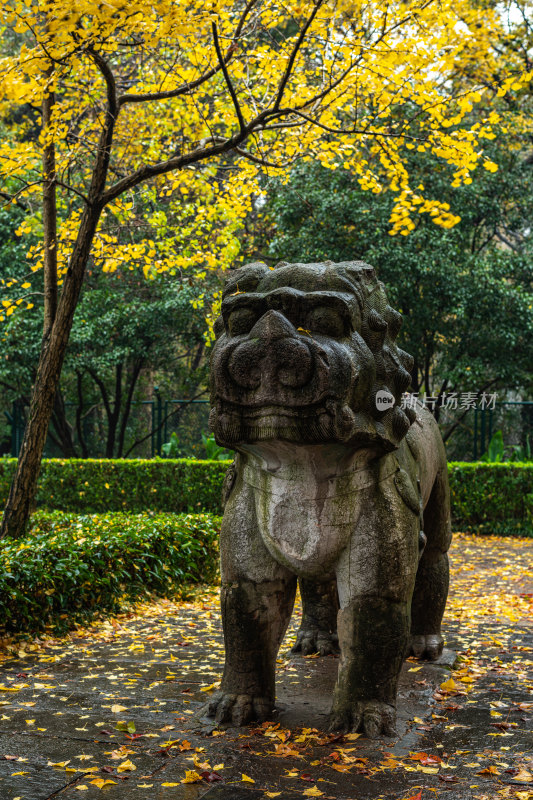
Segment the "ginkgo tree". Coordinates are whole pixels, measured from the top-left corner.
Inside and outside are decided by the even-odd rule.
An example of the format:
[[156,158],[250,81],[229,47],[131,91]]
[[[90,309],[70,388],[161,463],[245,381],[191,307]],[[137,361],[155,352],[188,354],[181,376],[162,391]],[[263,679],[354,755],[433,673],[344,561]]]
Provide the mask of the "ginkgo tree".
[[[28,255],[28,272],[42,271],[45,301],[43,341],[23,443],[2,522],[2,535],[22,535],[32,502],[56,388],[87,264],[107,272],[140,264],[148,277],[160,271],[187,269],[200,280],[207,270],[228,266],[234,253],[234,235],[259,188],[259,178],[263,170],[282,171],[302,157],[355,172],[362,187],[376,193],[388,188],[398,196],[391,215],[391,232],[406,235],[416,214],[429,214],[437,224],[452,227],[458,219],[448,204],[424,196],[422,187],[410,185],[405,155],[409,149],[449,162],[454,182],[467,181],[478,163],[493,171],[498,167],[483,156],[483,139],[494,135],[492,114],[471,126],[467,115],[487,87],[454,90],[450,76],[459,68],[493,58],[491,43],[500,33],[497,11],[471,0],[288,0],[105,0],[46,0],[38,4],[9,0],[4,5],[0,109],[3,142],[0,146],[1,197],[32,210],[18,232],[33,231]],[[116,232],[141,214],[164,214],[165,203],[184,224],[160,237],[122,237]],[[32,282],[3,278],[1,320],[13,313],[30,313]],[[521,85],[530,76],[518,73],[507,79],[510,88]],[[408,98],[412,112],[405,116],[397,111]],[[151,226],[166,228],[164,219],[154,218]]]

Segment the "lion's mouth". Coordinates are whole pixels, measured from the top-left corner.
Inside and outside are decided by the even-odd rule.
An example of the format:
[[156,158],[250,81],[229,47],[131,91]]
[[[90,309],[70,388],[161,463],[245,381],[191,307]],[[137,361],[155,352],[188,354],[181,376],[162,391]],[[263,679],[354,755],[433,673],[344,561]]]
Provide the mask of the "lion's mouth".
[[291,406],[272,404],[253,407],[218,401],[216,407],[212,409],[210,419],[210,428],[214,431],[216,439],[227,446],[240,442],[257,442],[275,440],[282,440],[299,443],[317,443],[338,440],[344,438],[339,426],[343,419],[343,405],[330,396],[315,403],[302,406]]
[[242,405],[227,401],[218,401],[215,411],[217,417],[226,414],[240,419],[253,421],[267,417],[281,417],[297,419],[304,418],[313,418],[325,414],[334,414],[339,403],[330,398],[325,397],[312,404],[291,406],[273,403],[259,406]]

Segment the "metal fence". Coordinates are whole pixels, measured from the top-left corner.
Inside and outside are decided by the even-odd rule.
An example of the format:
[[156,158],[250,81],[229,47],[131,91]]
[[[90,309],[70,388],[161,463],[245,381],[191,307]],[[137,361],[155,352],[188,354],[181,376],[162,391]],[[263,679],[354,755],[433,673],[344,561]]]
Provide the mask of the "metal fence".
[[[178,455],[184,457],[205,457],[201,434],[208,434],[209,401],[205,400],[187,400],[181,399],[165,400],[158,394],[151,399],[133,402],[123,436],[122,456],[128,458],[152,458],[156,456],[164,457],[163,444],[169,441],[172,434],[176,434],[178,445]],[[82,420],[76,420],[76,404],[66,402],[65,410],[71,433],[71,437],[77,455],[98,458],[105,457],[109,431],[105,409],[102,404],[96,404],[84,413]],[[19,403],[14,403],[12,408],[4,413],[10,433],[9,440],[3,441],[3,455],[18,456],[24,431],[27,409]],[[45,457],[64,457],[64,452],[58,442],[57,434],[51,424],[44,452]]]
[[[124,434],[123,457],[138,458],[165,457],[163,446],[175,434],[174,440],[177,445],[176,456],[205,458],[206,454],[202,442],[202,434],[208,434],[209,401],[205,400],[163,399],[159,393],[154,398],[133,403]],[[492,408],[440,409],[439,424],[445,440],[449,460],[472,461],[482,457],[487,451],[490,440],[496,431],[502,430],[505,458],[530,458],[533,447],[533,401],[497,401]],[[84,440],[86,456],[98,458],[105,457],[108,432],[105,411],[101,405],[94,405],[84,416],[81,424],[76,424],[74,404],[66,403],[66,410],[76,451],[82,456],[82,448],[78,431]],[[3,442],[4,455],[18,456],[24,430],[26,409],[17,404],[8,412],[4,412],[10,428],[10,441]],[[45,453],[46,457],[61,457],[63,453],[52,436],[48,436]]]
[[[495,403],[494,408],[481,408],[477,407],[469,409],[466,414],[457,411],[444,409],[439,418],[439,425],[444,436],[448,459],[458,461],[476,461],[487,453],[490,441],[498,430],[502,432],[505,460],[531,460],[533,452],[533,401],[503,401]],[[451,431],[451,435],[446,435]]]

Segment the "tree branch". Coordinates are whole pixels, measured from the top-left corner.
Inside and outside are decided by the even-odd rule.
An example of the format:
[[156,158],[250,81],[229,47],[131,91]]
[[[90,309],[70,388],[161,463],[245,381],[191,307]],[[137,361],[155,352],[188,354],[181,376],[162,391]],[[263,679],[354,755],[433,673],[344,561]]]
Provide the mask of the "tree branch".
[[317,0],[314,8],[301,30],[297,40],[294,45],[291,53],[284,73],[279,83],[277,95],[274,104],[274,109],[278,109],[280,104],[287,84],[293,69],[295,60],[309,28],[311,25],[320,7],[323,3],[323,0]]
[[236,93],[230,78],[228,70],[223,58],[220,48],[217,29],[215,22],[213,20],[212,25],[213,40],[220,67],[223,73],[225,81],[233,103],[239,123],[240,130],[245,131],[246,127],[242,113]]
[[128,103],[135,103],[155,101],[175,98],[188,93],[202,85],[216,75],[222,67],[222,63],[225,65],[229,63],[235,51],[235,42],[242,32],[247,17],[252,8],[257,4],[258,0],[249,0],[243,12],[232,37],[233,43],[226,54],[222,59],[219,55],[219,66],[212,68],[195,80],[184,84],[174,89],[150,93],[150,92],[136,94],[130,93],[126,93],[119,96],[118,101],[119,108]]

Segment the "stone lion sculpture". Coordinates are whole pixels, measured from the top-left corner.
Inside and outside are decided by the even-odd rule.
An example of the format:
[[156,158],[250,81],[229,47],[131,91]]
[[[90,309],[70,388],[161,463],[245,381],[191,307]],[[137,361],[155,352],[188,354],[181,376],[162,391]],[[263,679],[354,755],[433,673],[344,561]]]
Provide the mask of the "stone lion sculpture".
[[401,408],[401,399],[410,382],[411,357],[395,344],[402,316],[388,305],[384,289],[371,266],[361,262],[312,264],[251,264],[232,273],[225,287],[211,363],[212,401],[210,424],[218,444],[236,450],[236,460],[226,479],[226,502],[221,534],[222,607],[226,660],[221,688],[205,709],[210,716],[239,725],[270,716],[275,703],[275,659],[291,615],[298,576],[303,598],[303,619],[296,648],[327,651],[334,648],[338,634],[340,660],[331,716],[331,729],[361,731],[370,737],[394,733],[397,685],[402,663],[409,651],[422,658],[437,659],[444,644],[439,630],[448,591],[449,495],[444,447],[434,418],[422,408]]

